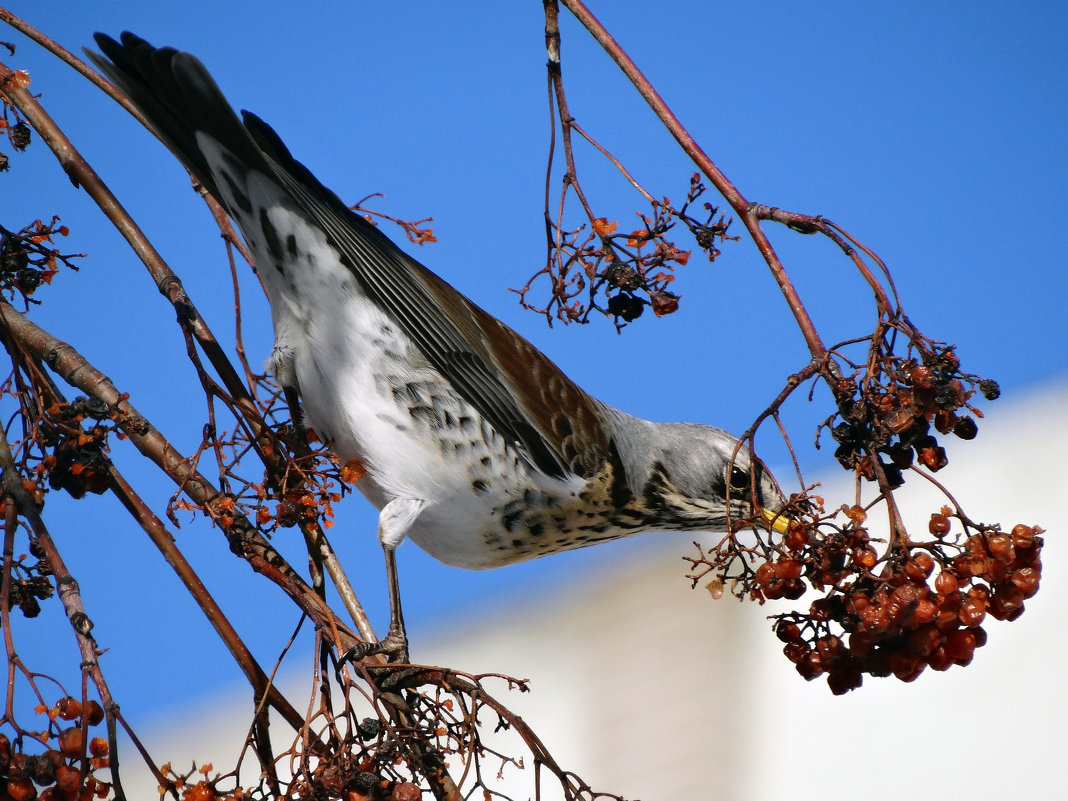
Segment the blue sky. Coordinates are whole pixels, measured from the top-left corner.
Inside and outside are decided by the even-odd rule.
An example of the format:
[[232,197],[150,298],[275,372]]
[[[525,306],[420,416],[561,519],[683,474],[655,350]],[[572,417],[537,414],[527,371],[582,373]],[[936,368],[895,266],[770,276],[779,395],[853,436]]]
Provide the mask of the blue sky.
[[[660,3],[617,1],[592,6],[711,156],[749,199],[797,211],[826,214],[874,249],[889,264],[911,318],[929,335],[956,343],[966,369],[999,380],[1009,400],[1066,375],[1064,305],[1068,297],[1061,243],[1068,189],[1065,100],[1057,76],[1068,75],[1068,12],[1061,4],[907,3]],[[564,329],[520,309],[506,288],[520,286],[544,261],[542,210],[547,131],[541,3],[452,4],[418,2],[398,4],[317,3],[298,15],[291,4],[113,2],[85,8],[38,0],[9,6],[71,50],[90,44],[92,32],[131,29],[153,42],[193,51],[207,64],[235,106],[255,111],[274,126],[296,155],[347,201],[382,191],[382,210],[406,218],[433,216],[438,243],[418,250],[416,257],[531,339],[594,395],[650,419],[707,421],[740,432],[805,360],[804,345],[752,244],[728,244],[715,265],[696,258],[678,276],[681,313],[662,320],[645,317],[618,337],[607,323]],[[0,179],[0,224],[12,228],[58,213],[73,232],[61,247],[90,253],[79,273],[58,276],[33,319],[84,352],[185,453],[196,444],[205,416],[172,314],[139,264],[89,200],[69,183],[43,145],[36,142]],[[220,686],[240,676],[154,550],[109,497],[73,504],[53,495],[46,511],[108,653],[103,667],[135,722],[150,720],[136,701],[166,686],[166,705],[203,690],[202,668],[208,664]],[[29,71],[44,105],[127,206],[171,264],[220,338],[231,341],[229,279],[216,230],[181,170],[154,139],[92,87],[14,31],[2,32],[19,50],[2,62]],[[564,14],[563,57],[572,113],[654,193],[680,200],[692,169],[606,57]],[[478,575],[443,567],[408,544],[400,554],[401,577],[416,660],[420,633],[510,592],[539,593],[642,544],[622,543]],[[264,664],[270,665],[296,619],[282,598],[230,555],[221,536],[198,521],[176,535]],[[870,300],[844,260],[825,241],[768,228],[827,342],[870,331]],[[356,496],[343,505],[332,537],[378,626],[385,628],[385,587],[371,508]],[[586,148],[579,151],[586,188],[603,215],[630,221],[639,199]],[[270,320],[252,281],[246,281],[246,342],[255,363],[266,357]],[[23,652],[56,647],[77,662],[55,602],[48,626],[20,624]],[[159,513],[172,489],[128,453],[114,454]],[[799,446],[810,451],[811,422],[831,410],[797,404],[787,412]],[[803,455],[815,473],[832,461],[826,451]],[[286,532],[278,544],[299,564],[300,544]],[[656,547],[688,552],[683,542],[659,536]]]

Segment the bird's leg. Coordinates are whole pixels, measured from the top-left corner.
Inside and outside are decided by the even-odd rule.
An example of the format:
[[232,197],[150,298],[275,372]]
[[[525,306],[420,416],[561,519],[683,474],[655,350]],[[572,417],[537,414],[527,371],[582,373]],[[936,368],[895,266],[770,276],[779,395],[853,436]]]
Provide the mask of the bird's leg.
[[384,547],[387,576],[390,611],[390,623],[387,635],[379,644],[390,657],[390,662],[409,663],[408,642],[403,617],[395,552],[395,547]]
[[380,512],[378,534],[385,556],[390,609],[390,623],[387,635],[377,642],[359,642],[341,656],[342,661],[357,661],[372,654],[385,653],[392,663],[405,663],[409,662],[408,643],[403,618],[395,551],[427,502],[421,499],[399,498],[389,502]]
[[309,452],[307,428],[300,399],[300,390],[294,385],[284,385],[283,392],[290,413],[291,425],[294,435],[294,450],[297,456],[304,456]]
[[365,641],[355,644],[341,656],[341,662],[357,661],[374,654],[386,654],[389,662],[405,664],[409,663],[408,642],[403,618],[395,553],[395,548],[383,545],[385,555],[390,609],[390,622],[387,636],[376,642]]

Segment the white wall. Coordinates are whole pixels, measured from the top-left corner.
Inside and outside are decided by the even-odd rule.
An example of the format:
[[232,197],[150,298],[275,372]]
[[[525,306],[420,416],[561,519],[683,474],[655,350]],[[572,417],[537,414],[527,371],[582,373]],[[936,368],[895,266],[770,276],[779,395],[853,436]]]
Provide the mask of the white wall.
[[[1068,402],[1068,384],[1061,383],[1020,402],[991,404],[977,440],[952,449],[944,479],[973,518],[1010,527],[1017,522],[1042,523],[1047,529],[1042,589],[1016,623],[987,622],[989,641],[969,667],[926,673],[913,683],[868,678],[862,689],[834,698],[822,679],[805,684],[782,655],[765,616],[783,608],[713,600],[702,590],[690,591],[680,556],[691,551],[688,541],[657,536],[623,562],[609,554],[600,574],[585,576],[577,585],[548,593],[520,587],[516,605],[483,618],[458,621],[434,641],[415,644],[418,659],[472,671],[500,671],[533,680],[533,693],[507,697],[559,759],[597,789],[652,801],[659,799],[899,799],[904,798],[1037,799],[1062,797],[1068,687],[1064,625],[1066,557],[1058,529],[1068,480],[1068,437],[1064,417]],[[216,721],[194,721],[194,736],[170,725],[171,745],[158,741],[153,751],[180,764],[183,757],[202,759],[218,743],[217,767],[228,762],[224,741],[241,742],[247,719],[245,693],[234,709],[218,700],[211,705]],[[907,520],[921,524],[940,503],[931,493],[912,493],[902,506]],[[516,798],[530,797],[529,772],[511,771],[509,783]],[[836,497],[833,483],[824,495]]]

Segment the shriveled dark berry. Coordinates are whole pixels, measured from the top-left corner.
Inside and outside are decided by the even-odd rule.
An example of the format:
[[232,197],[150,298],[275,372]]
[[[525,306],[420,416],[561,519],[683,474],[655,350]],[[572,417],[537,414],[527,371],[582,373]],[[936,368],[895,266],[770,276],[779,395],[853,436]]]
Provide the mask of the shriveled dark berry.
[[31,138],[31,127],[23,121],[20,121],[9,130],[9,138],[13,147],[17,150],[22,151],[30,144]]
[[990,379],[981,379],[978,384],[981,394],[989,401],[995,400],[1000,396],[1001,392],[999,384],[995,381]]
[[17,273],[15,279],[15,283],[19,290],[27,295],[32,294],[40,285],[42,281],[42,273],[35,269],[31,268],[26,268]]
[[29,263],[28,251],[24,248],[19,240],[5,238],[3,248],[0,252],[0,269],[5,273],[16,273],[26,268]]
[[608,301],[608,312],[616,317],[620,317],[625,321],[630,322],[640,317],[644,310],[644,303],[640,299],[624,293],[620,293],[610,297]]
[[905,445],[899,442],[895,442],[882,451],[891,461],[891,463],[900,468],[907,468],[913,463],[914,453],[911,447]]
[[947,409],[954,409],[960,407],[960,400],[957,386],[953,383],[949,383],[939,386],[935,394],[935,402],[940,406]]
[[603,274],[605,279],[611,284],[625,290],[636,290],[641,284],[641,278],[637,272],[630,266],[619,262],[615,262],[605,270]]
[[959,419],[953,429],[953,433],[961,439],[970,440],[975,438],[978,432],[977,424],[971,416],[965,415]]
[[381,729],[380,721],[374,718],[366,717],[360,721],[358,728],[359,734],[362,740],[366,741],[377,737]]
[[831,430],[831,435],[834,440],[843,444],[847,443],[851,444],[856,441],[856,434],[853,426],[846,423],[840,423]]
[[896,464],[884,462],[880,460],[887,482],[891,489],[895,489],[904,484],[904,479],[900,468]]
[[861,453],[851,444],[847,443],[839,446],[834,453],[835,457],[845,469],[853,469],[859,462],[861,458]]

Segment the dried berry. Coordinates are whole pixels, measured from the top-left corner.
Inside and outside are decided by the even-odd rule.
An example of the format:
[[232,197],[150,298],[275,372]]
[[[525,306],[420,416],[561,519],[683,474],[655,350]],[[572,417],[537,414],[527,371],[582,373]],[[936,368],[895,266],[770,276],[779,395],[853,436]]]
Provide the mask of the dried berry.
[[633,268],[620,262],[615,262],[604,271],[604,277],[611,284],[622,289],[632,291],[638,289],[641,285],[641,277]]
[[361,739],[365,741],[371,740],[378,736],[381,730],[381,725],[380,721],[374,718],[366,717],[361,720],[358,727],[358,732]]
[[974,439],[977,435],[978,431],[977,425],[974,419],[970,415],[966,415],[958,419],[952,430],[955,435],[960,438],[966,440]]
[[13,147],[17,150],[22,151],[31,143],[31,128],[24,121],[20,121],[9,129],[9,139]]
[[674,313],[678,310],[679,304],[678,295],[665,291],[655,293],[650,296],[650,301],[654,314],[659,317]]
[[622,318],[625,322],[630,322],[640,317],[644,310],[644,302],[640,299],[625,293],[620,293],[610,297],[608,301],[608,312],[613,315]]

